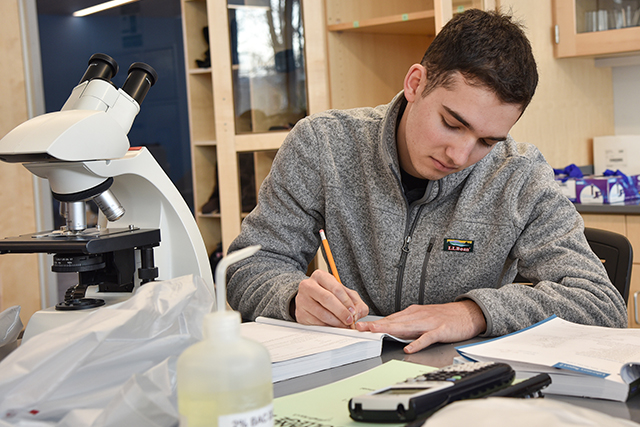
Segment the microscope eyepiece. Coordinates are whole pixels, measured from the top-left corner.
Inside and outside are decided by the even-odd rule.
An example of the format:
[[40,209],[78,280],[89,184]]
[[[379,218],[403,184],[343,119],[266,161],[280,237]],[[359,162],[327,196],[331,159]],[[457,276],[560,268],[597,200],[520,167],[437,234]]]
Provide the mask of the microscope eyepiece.
[[150,65],[140,62],[136,62],[131,65],[128,71],[128,75],[126,80],[121,89],[138,102],[140,106],[151,86],[155,84],[158,78],[157,72]]
[[93,54],[88,62],[88,67],[79,83],[97,78],[100,78],[109,81],[117,74],[119,68],[116,61],[108,55],[100,53]]

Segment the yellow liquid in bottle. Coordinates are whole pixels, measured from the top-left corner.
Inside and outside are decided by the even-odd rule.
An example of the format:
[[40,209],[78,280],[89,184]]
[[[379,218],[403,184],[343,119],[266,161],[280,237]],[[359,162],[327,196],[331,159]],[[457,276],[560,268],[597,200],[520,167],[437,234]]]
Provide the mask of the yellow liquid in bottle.
[[181,416],[180,427],[218,427],[218,417],[223,415],[244,413],[268,406],[272,403],[273,387],[270,382],[253,388],[220,392],[200,393],[182,389],[178,396],[178,405]]

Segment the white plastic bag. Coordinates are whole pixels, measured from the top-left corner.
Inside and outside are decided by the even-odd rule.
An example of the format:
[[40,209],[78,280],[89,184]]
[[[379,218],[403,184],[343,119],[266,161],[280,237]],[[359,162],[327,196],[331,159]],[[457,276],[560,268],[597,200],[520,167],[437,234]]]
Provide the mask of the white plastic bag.
[[17,339],[23,327],[23,325],[19,316],[21,308],[20,306],[13,306],[0,313],[0,361],[16,348],[17,348]]
[[[78,320],[34,336],[0,362],[0,419],[13,425],[48,425],[99,426],[115,425],[157,426],[172,425],[177,419],[175,408],[175,369],[170,367],[171,357],[175,358],[187,347],[202,338],[202,317],[212,309],[214,298],[202,279],[194,275],[165,281],[148,283],[139,288],[135,295],[123,303],[99,309]],[[150,409],[155,405],[169,405],[162,408],[159,420],[152,420],[158,413],[149,415],[148,423],[138,422],[143,402],[132,402],[141,395]],[[109,419],[121,421],[109,425]],[[125,421],[129,416],[133,423]],[[126,414],[128,406],[132,411]]]

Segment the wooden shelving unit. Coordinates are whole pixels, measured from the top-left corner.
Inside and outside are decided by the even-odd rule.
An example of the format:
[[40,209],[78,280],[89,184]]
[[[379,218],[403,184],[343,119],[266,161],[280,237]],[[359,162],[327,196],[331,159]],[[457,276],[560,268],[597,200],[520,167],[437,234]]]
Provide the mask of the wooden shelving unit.
[[[388,102],[401,89],[404,75],[412,63],[419,62],[427,47],[439,29],[455,12],[465,8],[483,6],[480,0],[301,0],[304,25],[307,102],[308,115],[331,108],[345,108],[375,105]],[[221,241],[225,250],[240,231],[241,220],[246,214],[241,211],[240,190],[238,174],[238,153],[254,152],[256,189],[268,173],[276,150],[280,147],[288,132],[239,133],[235,125],[232,73],[239,68],[231,62],[227,0],[182,0],[183,25],[187,73],[187,83],[191,136],[194,197],[197,221],[210,254]],[[219,183],[220,213],[204,214],[199,209],[209,200],[215,185]],[[209,68],[197,68],[195,59],[203,59],[207,48],[214,60]],[[202,28],[209,26],[209,43],[203,38]],[[216,172],[220,182],[216,184]]]
[[[227,0],[182,0],[183,31],[185,48],[192,156],[192,170],[196,219],[210,254],[221,241],[225,251],[239,232],[241,221],[248,213],[241,211],[241,192],[239,180],[238,153],[254,152],[256,189],[268,173],[276,150],[280,147],[288,132],[236,133],[232,73],[238,66],[232,64]],[[302,0],[305,32],[307,96],[308,113],[329,109],[323,3],[317,0]],[[220,209],[218,213],[202,213],[201,209],[210,197],[218,184]],[[196,59],[203,59],[208,48],[212,59],[211,67],[197,68]],[[209,44],[202,33],[205,26],[209,29]]]

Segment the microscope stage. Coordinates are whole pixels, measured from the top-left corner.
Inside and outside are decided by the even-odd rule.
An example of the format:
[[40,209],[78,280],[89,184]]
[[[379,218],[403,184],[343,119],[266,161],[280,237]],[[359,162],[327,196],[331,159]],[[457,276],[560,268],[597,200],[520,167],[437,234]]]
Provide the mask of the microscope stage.
[[59,231],[52,231],[29,234],[8,238],[0,239],[0,254],[11,253],[73,253],[96,254],[112,252],[125,249],[154,246],[158,246],[160,242],[160,229],[153,229],[123,228],[119,229],[89,229],[77,234],[66,234]]

